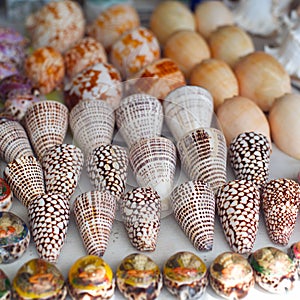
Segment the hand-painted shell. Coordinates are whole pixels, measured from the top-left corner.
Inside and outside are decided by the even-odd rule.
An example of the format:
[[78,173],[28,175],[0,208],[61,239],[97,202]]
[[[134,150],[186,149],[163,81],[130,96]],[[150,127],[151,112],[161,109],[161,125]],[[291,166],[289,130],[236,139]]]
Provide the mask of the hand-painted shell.
[[0,269],[0,300],[10,300],[11,298],[11,283],[8,277],[3,270]]
[[0,210],[3,211],[8,211],[11,207],[12,203],[12,199],[13,195],[11,190],[7,182],[2,178],[0,178]]
[[297,243],[293,243],[288,250],[288,254],[289,256],[293,261],[295,265],[297,270],[298,276],[300,279],[300,242],[295,242]]

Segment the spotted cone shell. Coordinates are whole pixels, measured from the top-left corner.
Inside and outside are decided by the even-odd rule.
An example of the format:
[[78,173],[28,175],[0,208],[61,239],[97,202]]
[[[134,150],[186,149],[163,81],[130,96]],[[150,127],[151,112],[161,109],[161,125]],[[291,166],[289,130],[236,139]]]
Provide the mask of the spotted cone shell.
[[214,231],[215,205],[215,198],[212,190],[209,185],[201,181],[187,181],[174,188],[171,194],[171,203],[175,219],[184,232],[186,234],[197,250],[212,250],[213,245]]
[[295,228],[296,221],[299,209],[300,197],[300,185],[292,179],[279,178],[281,179],[273,179],[266,184],[262,194],[262,205],[265,223],[270,239],[275,243],[283,245],[287,245]]
[[74,203],[74,214],[77,225],[86,250],[89,255],[96,255],[102,257],[104,254],[107,248],[114,219],[116,210],[116,198],[106,191],[89,191],[78,196]]
[[55,263],[59,257],[62,248],[64,244],[68,227],[70,215],[70,201],[60,194],[45,194],[39,196],[33,201],[31,201],[28,210],[29,221],[33,238],[39,257],[48,261]]
[[160,229],[161,205],[161,201],[160,197],[156,191],[149,187],[140,187],[127,192],[122,199],[121,204],[121,212],[125,227],[132,245],[139,251],[154,251],[156,247],[158,236]]
[[216,200],[217,212],[227,241],[232,251],[242,254],[248,253],[252,250],[257,234],[259,222],[260,196],[259,191],[253,182],[244,180],[234,180],[228,182],[221,187],[219,189],[216,195]]

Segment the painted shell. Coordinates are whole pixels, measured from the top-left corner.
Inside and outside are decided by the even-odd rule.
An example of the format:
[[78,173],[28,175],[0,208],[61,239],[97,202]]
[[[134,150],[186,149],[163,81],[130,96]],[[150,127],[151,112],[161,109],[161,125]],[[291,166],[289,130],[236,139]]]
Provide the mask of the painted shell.
[[171,256],[165,263],[163,269],[163,276],[164,284],[170,292],[172,294],[176,296],[180,300],[199,299],[204,293],[208,284],[208,273],[207,268],[204,262],[196,255],[190,252],[183,251],[185,252],[178,252]]
[[81,299],[89,300],[104,299],[102,300],[109,299],[113,296],[115,288],[115,281],[113,272],[110,266],[101,258],[97,256],[90,255],[79,258],[71,267],[68,274],[68,280],[67,284],[69,293],[72,299],[76,300]]
[[294,264],[295,264],[298,276],[299,279],[300,277],[300,242],[295,242],[297,243],[294,243],[289,247],[288,252],[289,257],[292,259]]
[[24,221],[19,217],[13,213],[9,212],[0,211],[0,263],[10,263],[15,261],[23,255],[27,249],[30,241],[30,232],[28,227]]
[[58,268],[55,265],[44,260],[35,258],[26,262],[18,271],[15,276],[12,283],[12,293],[13,299],[18,300],[40,299],[47,300],[54,300],[52,299],[62,300],[66,298],[67,292],[67,288],[62,274]]
[[255,280],[253,271],[249,263],[246,258],[239,254],[230,252],[224,252],[214,259],[209,269],[209,278],[210,284],[214,291],[219,295],[227,299],[241,299],[247,296],[249,292],[254,286]]
[[0,269],[0,300],[10,300],[11,298],[11,283],[8,277],[3,270]]
[[11,190],[7,182],[2,178],[0,178],[0,211],[9,211],[11,207],[12,203],[12,199],[13,195]]
[[141,254],[134,253],[124,258],[121,263],[118,267],[116,273],[117,285],[119,289],[123,295],[126,299],[142,300],[152,300],[156,299],[159,295],[162,287],[162,275],[158,266],[152,259],[145,255]]
[[296,267],[291,258],[284,252],[276,248],[272,247],[265,247],[257,250],[249,256],[249,261],[254,271],[255,279],[256,283],[266,290],[272,293],[283,293],[293,289],[296,276]]

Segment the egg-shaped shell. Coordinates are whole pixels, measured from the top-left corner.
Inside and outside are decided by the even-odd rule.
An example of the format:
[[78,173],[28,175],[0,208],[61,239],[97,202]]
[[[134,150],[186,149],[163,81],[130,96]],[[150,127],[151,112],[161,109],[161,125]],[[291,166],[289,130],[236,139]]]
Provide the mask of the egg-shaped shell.
[[209,91],[212,95],[214,99],[214,106],[215,112],[222,103],[226,100],[224,99],[239,95],[239,88],[237,79],[235,75],[229,65],[225,62],[221,60],[211,58],[213,59],[205,59],[200,63],[195,66],[191,71],[190,80],[190,84],[199,86],[203,87]]
[[64,1],[52,1],[45,5],[40,9],[27,17],[25,25],[27,30],[28,31],[34,48],[38,48],[46,46],[50,46],[61,52],[65,51],[77,42],[84,36],[85,26],[85,18],[81,6],[75,1],[66,0]]
[[161,1],[156,7],[152,13],[150,17],[150,28],[154,33],[157,37],[161,45],[163,46],[171,34],[177,31],[182,30],[191,30],[195,31],[196,27],[195,20],[194,16],[190,9],[184,4],[178,1]]
[[231,141],[241,133],[253,131],[262,134],[268,138],[269,142],[271,142],[270,133],[270,128],[267,117],[264,113],[254,101],[245,97],[238,96],[234,96],[225,100],[218,108],[216,112],[217,117],[220,124],[226,140],[228,146]]
[[11,298],[11,284],[9,279],[6,273],[1,269],[0,270],[0,300],[10,300]]
[[180,30],[171,35],[167,40],[164,47],[164,56],[169,58],[175,61],[188,80],[191,71],[194,66],[199,63],[204,59],[210,58],[210,50],[207,43],[203,37],[198,33],[194,31],[190,30]]
[[251,99],[256,102],[263,111],[268,112],[270,109],[275,99],[287,93],[291,93],[291,83],[290,76],[278,60],[269,54],[261,51],[255,51],[243,57],[235,64],[234,71],[239,84],[239,89],[240,95]]

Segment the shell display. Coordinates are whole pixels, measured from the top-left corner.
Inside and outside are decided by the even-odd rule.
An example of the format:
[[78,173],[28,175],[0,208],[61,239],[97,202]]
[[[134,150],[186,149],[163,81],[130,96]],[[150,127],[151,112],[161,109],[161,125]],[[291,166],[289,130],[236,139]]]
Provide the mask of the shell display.
[[296,267],[297,275],[298,273],[298,278],[300,278],[300,242],[295,242],[289,247],[288,252],[289,257],[291,258]]
[[10,300],[11,298],[11,283],[8,277],[3,270],[0,269],[0,300]]
[[67,285],[69,293],[72,299],[76,300],[81,299],[92,300],[99,299],[103,299],[103,300],[112,298],[114,293],[115,287],[115,281],[113,272],[110,266],[101,258],[97,256],[89,255],[80,258],[72,265],[69,271]]
[[161,199],[156,191],[149,187],[140,187],[127,192],[122,199],[120,206],[123,221],[130,240],[133,246],[139,251],[153,251],[156,249],[157,241],[160,229],[161,207]]
[[89,178],[93,186],[97,190],[106,190],[110,192],[115,197],[118,202],[125,192],[127,176],[127,172],[129,161],[127,152],[126,148],[116,145],[106,144],[98,147],[94,149],[86,159],[86,167]]
[[13,62],[7,61],[9,62],[3,61],[1,61],[0,64],[0,80],[3,80],[5,78],[19,73],[19,71],[15,64]]
[[22,256],[26,251],[29,245],[30,239],[30,231],[28,227],[24,221],[19,217],[13,213],[9,212],[0,211],[0,263],[10,263],[14,262]]
[[264,247],[257,250],[250,255],[248,259],[254,271],[255,279],[256,283],[264,289],[272,293],[277,293],[282,294],[294,288],[294,284],[296,277],[296,267],[291,258],[284,252],[276,248],[272,247]]
[[96,255],[102,257],[107,249],[111,231],[115,216],[116,210],[116,198],[106,191],[89,191],[78,196],[75,200],[73,208],[76,222],[85,248],[88,255]]
[[134,175],[139,186],[144,187],[152,187],[158,193],[161,198],[162,206],[162,211],[168,210],[170,206],[169,201],[169,197],[174,185],[176,166],[176,161],[177,157],[176,152],[176,148],[172,141],[164,137],[155,137],[149,138],[142,139],[134,144],[129,151],[129,161]]
[[264,215],[265,225],[270,239],[275,243],[283,245],[287,245],[295,228],[297,218],[300,205],[300,185],[295,181],[290,179],[281,178],[270,180],[265,186],[262,195],[262,207]]
[[110,144],[112,140],[115,124],[115,117],[113,108],[109,104],[104,101],[96,100],[84,100],[75,105],[70,112],[69,119],[70,127],[75,141],[84,153],[86,155],[98,147],[103,144]]
[[42,167],[38,160],[32,156],[22,156],[9,163],[4,170],[5,179],[9,185],[15,197],[18,198],[25,207],[28,207],[32,201],[34,201],[36,197],[45,193],[44,179]]
[[25,300],[34,299],[53,300],[51,299],[63,300],[67,297],[67,288],[62,274],[58,268],[53,264],[41,259],[34,258],[30,260],[23,264],[14,277],[12,283],[12,298],[16,300]]
[[126,299],[139,300],[152,300],[156,299],[159,295],[163,285],[162,280],[162,275],[158,266],[151,258],[143,254],[134,253],[124,258],[118,267],[116,273],[117,285],[119,289],[122,294]]
[[162,128],[164,119],[162,106],[158,99],[152,96],[145,94],[133,94],[122,99],[119,107],[115,110],[116,116],[116,123],[119,130],[123,138],[127,144],[129,148],[138,141],[143,138],[150,138],[161,135]]
[[0,26],[0,41],[3,42],[11,44],[18,45],[27,46],[28,42],[29,42],[28,39],[15,29],[11,27]]
[[209,271],[209,278],[210,284],[214,291],[220,296],[227,299],[241,299],[247,296],[249,292],[254,286],[255,281],[254,277],[254,273],[249,263],[246,258],[239,254],[230,252],[224,252],[219,255],[215,258],[210,266]]
[[28,214],[31,231],[37,252],[40,258],[55,263],[58,259],[62,248],[64,244],[69,223],[70,213],[70,206],[69,199],[67,199],[61,194],[46,194],[38,196],[34,201],[30,202],[28,209]]
[[212,250],[213,245],[214,231],[215,205],[215,198],[212,190],[209,185],[201,181],[187,181],[174,188],[171,194],[171,203],[175,219],[197,250]]
[[18,44],[13,44],[2,42],[0,40],[0,61],[8,62],[12,62],[13,63],[19,68],[21,68],[23,64],[25,56],[25,52],[24,47]]
[[245,180],[232,180],[220,187],[216,195],[216,206],[218,215],[227,241],[231,249],[235,252],[243,254],[248,253],[252,250],[257,235],[259,222],[260,199],[260,195],[259,191],[253,182]]
[[185,251],[181,251],[183,252],[178,252],[171,256],[165,263],[163,269],[163,277],[164,285],[166,286],[170,293],[174,295],[180,300],[198,299],[204,294],[208,285],[208,271],[206,266],[202,259],[193,253]]
[[177,143],[177,147],[183,168],[191,180],[200,180],[209,184],[214,191],[216,192],[219,186],[220,186],[226,182],[227,147],[225,138],[222,132],[215,128],[198,128],[198,129],[191,131],[181,138]]
[[235,138],[231,142],[229,146],[229,152],[230,164],[234,172],[236,179],[241,179],[249,180],[255,183],[257,187],[261,190],[267,182],[269,177],[271,147],[267,137],[260,133],[254,132],[245,132],[240,134]]
[[189,85],[180,87],[172,91],[168,94],[163,102],[164,114],[165,120],[168,127],[175,139],[177,141],[189,132],[201,127],[210,127],[214,110],[213,105],[213,98],[209,91],[198,86],[193,86]]
[[9,211],[12,205],[12,199],[13,195],[11,190],[7,182],[2,178],[0,178],[0,211]]

